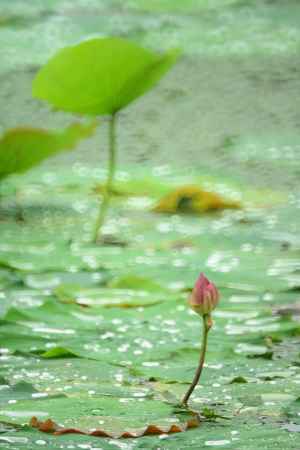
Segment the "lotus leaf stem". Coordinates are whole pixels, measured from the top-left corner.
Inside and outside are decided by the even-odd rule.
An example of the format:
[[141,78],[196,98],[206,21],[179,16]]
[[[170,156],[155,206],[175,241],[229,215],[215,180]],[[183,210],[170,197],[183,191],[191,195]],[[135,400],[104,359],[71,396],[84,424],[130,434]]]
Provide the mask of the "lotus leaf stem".
[[93,240],[95,243],[101,240],[101,234],[103,226],[105,222],[109,207],[111,198],[114,179],[116,167],[116,127],[117,117],[116,113],[111,116],[109,123],[109,153],[108,172],[106,181],[103,193],[102,201],[99,208],[98,216],[96,222]]

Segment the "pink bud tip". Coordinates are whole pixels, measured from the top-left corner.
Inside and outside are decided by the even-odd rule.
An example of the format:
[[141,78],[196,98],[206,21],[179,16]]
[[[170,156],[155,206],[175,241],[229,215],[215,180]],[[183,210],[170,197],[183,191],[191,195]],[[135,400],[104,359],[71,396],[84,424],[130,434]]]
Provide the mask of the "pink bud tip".
[[193,310],[202,316],[206,315],[211,313],[213,309],[217,306],[220,296],[218,291],[215,285],[206,278],[202,272],[196,282],[191,295],[189,299],[189,304]]

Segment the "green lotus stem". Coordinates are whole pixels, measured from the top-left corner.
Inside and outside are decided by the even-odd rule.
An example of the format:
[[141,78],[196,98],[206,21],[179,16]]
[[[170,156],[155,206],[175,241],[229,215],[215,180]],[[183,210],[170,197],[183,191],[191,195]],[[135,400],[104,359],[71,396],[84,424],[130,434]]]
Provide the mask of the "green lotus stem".
[[212,325],[211,316],[208,314],[202,316],[203,321],[202,338],[202,345],[201,347],[199,363],[193,380],[188,390],[183,398],[182,403],[183,406],[187,406],[188,401],[191,395],[199,381],[203,368],[205,359],[206,351],[207,347],[208,333]]
[[25,221],[22,204],[20,200],[20,192],[18,188],[16,186],[14,189],[15,202],[16,210],[16,221],[19,222],[23,222]]
[[102,201],[99,208],[98,216],[96,222],[93,240],[95,243],[100,240],[101,235],[101,231],[107,215],[111,198],[113,184],[114,180],[116,165],[116,128],[117,116],[115,112],[111,117],[109,123],[109,154],[108,173],[104,189]]

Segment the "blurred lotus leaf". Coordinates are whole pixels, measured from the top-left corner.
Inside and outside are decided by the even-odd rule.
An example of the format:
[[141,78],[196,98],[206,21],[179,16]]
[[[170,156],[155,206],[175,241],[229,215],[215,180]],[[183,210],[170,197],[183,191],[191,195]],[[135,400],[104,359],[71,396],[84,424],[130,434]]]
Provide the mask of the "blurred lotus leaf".
[[160,213],[166,213],[170,214],[181,213],[199,214],[200,213],[211,212],[226,209],[237,209],[241,208],[240,203],[230,200],[225,199],[218,194],[202,190],[202,189],[194,185],[186,185],[188,186],[183,186],[176,189],[165,196],[159,201],[153,209],[153,211]]
[[61,131],[48,131],[44,129],[25,127],[16,128],[8,130],[0,139],[0,180],[10,175],[24,172],[48,158],[62,151],[73,149],[79,141],[92,135],[96,127],[96,122],[86,124],[76,123],[72,124]]
[[91,115],[97,115],[114,114],[151,89],[174,64],[178,55],[178,51],[172,51],[162,55],[145,49],[127,40],[118,38],[96,38],[82,42],[77,45],[65,48],[58,52],[39,72],[33,82],[33,96],[46,101],[61,110]]

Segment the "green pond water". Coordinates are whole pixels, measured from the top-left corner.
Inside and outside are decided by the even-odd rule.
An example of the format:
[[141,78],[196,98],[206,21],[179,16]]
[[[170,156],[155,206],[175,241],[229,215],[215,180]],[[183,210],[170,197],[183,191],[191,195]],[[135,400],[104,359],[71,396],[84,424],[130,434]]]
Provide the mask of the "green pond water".
[[[115,185],[121,195],[115,196],[104,233],[115,238],[111,245],[97,246],[90,243],[98,202],[94,187],[105,179],[107,155],[107,124],[103,122],[94,136],[73,151],[54,158],[22,176],[8,178],[0,184],[0,448],[11,450],[62,449],[257,449],[300,450],[300,204],[299,185],[300,163],[300,5],[298,1],[174,0],[42,0],[1,0],[0,11],[0,131],[19,125],[61,127],[73,121],[74,116],[53,111],[31,97],[31,82],[38,68],[61,47],[94,36],[123,36],[158,51],[174,47],[182,48],[182,58],[157,88],[122,112],[118,126],[119,165]],[[204,420],[198,428],[187,432],[129,439],[101,438],[76,434],[58,436],[42,433],[28,426],[31,417],[50,418],[65,427],[74,427],[88,432],[101,428],[117,434],[125,430],[138,431],[152,423],[163,427],[185,421],[186,416],[175,408],[190,383],[197,364],[201,325],[198,317],[186,308],[186,298],[201,270],[218,285],[223,298],[213,316],[215,323],[209,337],[207,361],[201,382],[190,401],[193,410],[222,416],[212,420]],[[191,183],[242,203],[243,209],[203,215],[159,215],[151,209],[169,190]],[[15,188],[25,221],[16,221]]]

